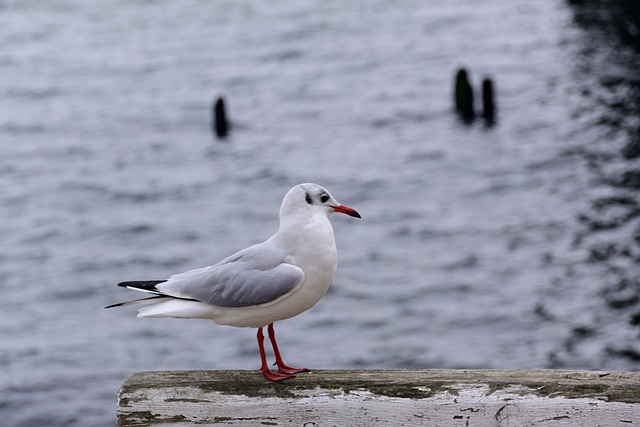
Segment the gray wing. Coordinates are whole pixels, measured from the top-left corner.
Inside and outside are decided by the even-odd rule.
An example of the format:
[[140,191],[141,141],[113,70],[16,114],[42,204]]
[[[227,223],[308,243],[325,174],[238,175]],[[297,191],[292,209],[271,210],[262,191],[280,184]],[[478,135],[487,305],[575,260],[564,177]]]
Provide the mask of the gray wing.
[[158,290],[167,295],[182,298],[194,299],[207,303],[224,307],[244,307],[268,303],[292,291],[304,281],[304,271],[298,267],[284,262],[287,254],[275,247],[262,243],[239,252],[213,266],[203,268],[172,276],[165,282],[155,286]]

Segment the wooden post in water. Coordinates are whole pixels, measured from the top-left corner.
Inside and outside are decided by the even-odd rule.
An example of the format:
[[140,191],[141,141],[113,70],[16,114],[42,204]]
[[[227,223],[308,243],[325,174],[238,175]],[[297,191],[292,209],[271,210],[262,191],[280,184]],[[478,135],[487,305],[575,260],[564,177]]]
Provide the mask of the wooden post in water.
[[461,67],[456,74],[454,88],[454,98],[455,108],[458,113],[465,122],[470,122],[475,118],[473,89],[469,81],[467,70]]
[[229,123],[227,119],[225,103],[224,98],[220,97],[215,100],[212,117],[213,125],[213,129],[217,137],[222,140],[228,136],[229,130]]
[[482,95],[483,111],[482,113],[487,125],[491,125],[495,124],[495,103],[494,88],[493,81],[489,78],[485,78],[482,83]]
[[356,370],[320,371],[298,374],[296,378],[279,383],[269,382],[257,371],[177,371],[136,373],[127,380],[119,391],[117,413],[119,427],[159,425],[166,426],[212,425],[253,426],[265,425],[322,427],[327,426],[527,426],[630,426],[640,424],[640,372],[603,372],[552,370]]

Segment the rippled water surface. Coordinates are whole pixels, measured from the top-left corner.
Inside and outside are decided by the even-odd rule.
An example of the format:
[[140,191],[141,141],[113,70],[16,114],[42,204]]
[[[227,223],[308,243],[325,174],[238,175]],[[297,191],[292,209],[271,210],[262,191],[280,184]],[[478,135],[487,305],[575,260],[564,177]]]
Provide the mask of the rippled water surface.
[[[101,426],[115,424],[115,393],[128,375],[139,370],[190,369],[256,369],[259,365],[254,330],[215,326],[204,320],[136,319],[134,308],[102,309],[133,295],[114,286],[121,280],[153,279],[214,263],[238,249],[267,238],[276,230],[279,202],[291,186],[310,181],[327,186],[338,200],[359,210],[363,220],[333,216],[340,266],[332,290],[313,310],[277,326],[286,361],[315,368],[526,368],[639,369],[640,284],[638,284],[640,171],[632,151],[637,119],[638,84],[631,68],[636,53],[624,46],[609,47],[562,1],[501,1],[295,2],[58,1],[0,1],[0,218],[0,418],[14,426]],[[498,122],[462,124],[451,110],[452,78],[460,65],[468,68],[474,86],[491,76],[497,89]],[[222,144],[211,137],[210,118],[212,99],[225,95],[233,125],[232,137]]]

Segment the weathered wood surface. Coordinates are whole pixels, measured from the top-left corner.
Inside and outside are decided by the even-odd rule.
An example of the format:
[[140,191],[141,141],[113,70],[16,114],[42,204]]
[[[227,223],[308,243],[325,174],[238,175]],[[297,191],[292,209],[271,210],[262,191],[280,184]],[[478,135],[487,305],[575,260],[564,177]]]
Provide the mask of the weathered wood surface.
[[640,372],[611,372],[535,370],[341,370],[304,373],[282,383],[270,383],[257,371],[176,371],[136,373],[127,380],[119,392],[117,413],[119,426],[143,426],[160,424],[164,426],[211,425],[256,426],[493,426],[640,426]]

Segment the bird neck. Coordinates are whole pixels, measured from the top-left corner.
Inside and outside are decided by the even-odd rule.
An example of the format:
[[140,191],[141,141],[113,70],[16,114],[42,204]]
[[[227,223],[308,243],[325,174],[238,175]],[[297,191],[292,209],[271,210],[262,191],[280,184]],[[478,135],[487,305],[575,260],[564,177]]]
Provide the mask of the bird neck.
[[[288,216],[285,218],[281,218],[280,226],[277,234],[281,245],[287,247],[291,245],[296,248],[313,247],[335,247],[335,240],[332,226],[327,216],[323,215],[307,215],[296,217]],[[315,245],[309,245],[310,242],[315,242]]]

